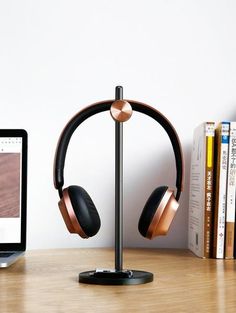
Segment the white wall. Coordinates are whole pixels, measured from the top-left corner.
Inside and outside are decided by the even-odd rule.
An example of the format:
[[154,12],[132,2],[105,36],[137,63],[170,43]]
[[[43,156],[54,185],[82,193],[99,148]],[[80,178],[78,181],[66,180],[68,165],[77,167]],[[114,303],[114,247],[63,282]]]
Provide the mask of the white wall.
[[85,106],[94,102],[114,98],[114,87],[119,84],[124,85],[124,97],[145,102],[153,106],[167,116],[176,128],[181,139],[186,161],[186,181],[179,211],[168,236],[148,241],[140,236],[137,229],[138,218],[146,200],[156,186],[166,184],[174,187],[175,177],[173,153],[167,136],[152,120],[137,113],[124,125],[125,141],[125,174],[124,211],[125,245],[152,247],[187,247],[188,189],[189,162],[193,128],[204,120],[236,119],[236,1],[202,1],[112,0],[62,1],[55,0],[27,1],[8,0],[0,2],[0,128],[25,128],[29,134],[28,219],[28,248],[100,246],[112,246],[114,238],[114,141],[114,124],[108,113],[104,113],[87,121],[73,137],[67,156],[65,174],[66,184],[81,184],[94,199],[102,220],[102,226],[98,235],[86,241],[67,232],[57,205],[58,197],[52,182],[52,169],[54,152],[59,135],[67,120]]

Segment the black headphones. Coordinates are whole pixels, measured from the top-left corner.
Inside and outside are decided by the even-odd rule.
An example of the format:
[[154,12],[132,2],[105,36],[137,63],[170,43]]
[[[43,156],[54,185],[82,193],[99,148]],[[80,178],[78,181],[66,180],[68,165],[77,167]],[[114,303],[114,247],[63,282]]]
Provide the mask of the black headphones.
[[[93,104],[83,109],[74,116],[67,124],[62,132],[56,149],[54,163],[54,187],[58,190],[60,199],[59,203],[59,207],[69,232],[78,234],[83,238],[93,237],[99,230],[101,222],[96,208],[89,194],[81,186],[69,186],[63,190],[64,180],[64,167],[67,148],[72,135],[79,125],[92,116],[99,113],[110,110],[115,100],[108,100]],[[131,100],[126,100],[131,106],[133,111],[139,112],[149,116],[159,123],[166,131],[170,139],[174,151],[176,167],[176,193],[174,196],[174,191],[165,186],[157,187],[150,196],[145,205],[139,220],[138,228],[141,234],[145,237],[151,239],[155,236],[166,234],[174,217],[179,205],[178,202],[183,186],[183,177],[184,167],[183,156],[179,138],[174,128],[167,118],[158,111],[150,106],[143,103]]]

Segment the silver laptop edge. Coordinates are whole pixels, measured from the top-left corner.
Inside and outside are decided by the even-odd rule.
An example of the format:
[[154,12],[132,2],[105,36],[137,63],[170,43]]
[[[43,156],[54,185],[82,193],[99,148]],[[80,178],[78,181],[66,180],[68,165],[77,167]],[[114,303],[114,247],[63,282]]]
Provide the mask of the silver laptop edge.
[[9,266],[15,262],[18,258],[24,254],[24,252],[22,251],[12,252],[14,251],[3,251],[3,253],[12,253],[12,255],[8,257],[6,257],[0,258],[0,268],[4,268]]

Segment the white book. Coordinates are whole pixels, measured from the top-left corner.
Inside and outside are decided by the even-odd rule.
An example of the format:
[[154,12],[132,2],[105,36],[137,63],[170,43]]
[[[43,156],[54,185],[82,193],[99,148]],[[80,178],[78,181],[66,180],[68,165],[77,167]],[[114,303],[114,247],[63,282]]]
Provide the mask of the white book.
[[216,129],[217,156],[216,167],[216,174],[215,179],[216,177],[215,199],[214,216],[215,216],[214,221],[214,229],[213,252],[213,256],[216,258],[224,258],[225,229],[225,224],[226,202],[226,191],[227,177],[228,157],[229,135],[229,126],[230,126],[229,122],[222,122]]
[[226,227],[225,236],[226,234],[225,243],[225,258],[234,258],[234,237],[235,215],[235,199],[236,177],[236,122],[230,122],[230,128],[229,145],[228,164],[227,187],[227,194],[226,217]]
[[189,214],[188,246],[190,250],[200,257],[210,257],[212,222],[213,184],[214,147],[215,123],[213,122],[204,122],[194,129],[192,152],[191,158],[190,181]]

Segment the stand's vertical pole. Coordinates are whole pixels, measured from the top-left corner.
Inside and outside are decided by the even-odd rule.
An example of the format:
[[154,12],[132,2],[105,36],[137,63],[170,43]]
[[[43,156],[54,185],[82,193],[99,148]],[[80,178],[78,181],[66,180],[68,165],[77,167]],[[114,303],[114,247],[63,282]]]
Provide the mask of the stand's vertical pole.
[[[115,271],[122,271],[123,267],[123,123],[121,122],[115,121]],[[115,92],[115,100],[123,100],[123,89],[121,86],[117,86]]]

